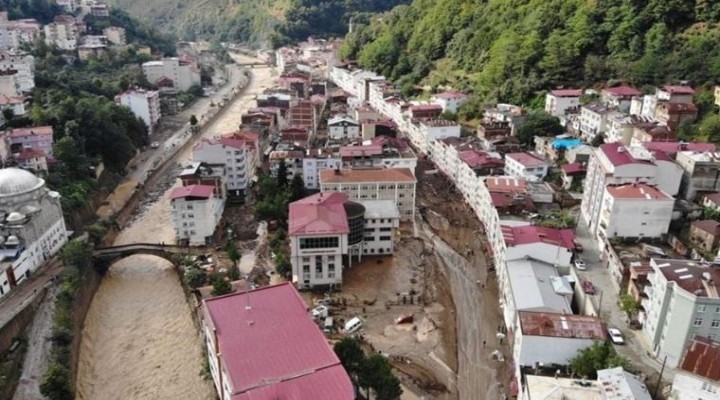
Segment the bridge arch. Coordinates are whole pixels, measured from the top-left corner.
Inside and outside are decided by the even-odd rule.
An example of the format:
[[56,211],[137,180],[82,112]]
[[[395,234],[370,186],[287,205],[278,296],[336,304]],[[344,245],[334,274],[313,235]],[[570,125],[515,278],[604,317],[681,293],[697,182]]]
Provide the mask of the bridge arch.
[[186,256],[200,254],[200,249],[173,245],[168,245],[145,243],[135,243],[126,245],[114,246],[100,248],[93,250],[93,256],[95,269],[102,274],[106,273],[112,264],[120,260],[133,255],[150,255],[165,259],[177,267],[181,261]]

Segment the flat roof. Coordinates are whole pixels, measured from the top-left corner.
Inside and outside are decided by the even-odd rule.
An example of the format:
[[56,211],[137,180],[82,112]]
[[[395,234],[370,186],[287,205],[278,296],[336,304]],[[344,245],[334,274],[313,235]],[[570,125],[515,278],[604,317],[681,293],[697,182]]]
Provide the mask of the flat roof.
[[569,285],[563,285],[562,279],[558,274],[556,268],[549,264],[531,259],[507,261],[508,281],[512,290],[516,310],[540,311],[573,314],[567,296],[572,296],[573,292]]
[[400,219],[400,214],[394,201],[390,200],[368,200],[362,199],[355,202],[362,204],[365,208],[365,219],[372,218],[374,219],[381,218]]
[[596,381],[578,379],[547,377],[549,376],[525,375],[526,388],[531,398],[541,400],[571,399],[594,400],[606,400],[603,389],[600,383]]
[[279,398],[311,398],[317,400],[349,400],[354,398],[353,386],[348,376],[324,335],[310,317],[307,306],[291,283],[281,284],[204,300],[204,309],[207,323],[215,332],[222,361],[233,387],[232,400],[243,400]]
[[525,192],[527,188],[525,179],[507,176],[500,176],[496,177],[489,177],[485,179],[485,184],[489,191],[494,192]]
[[582,89],[555,89],[557,90],[553,90],[549,93],[553,96],[558,97],[581,97],[583,93],[582,94]]
[[603,340],[607,339],[606,325],[600,318],[592,316],[523,311],[519,311],[520,329],[524,335],[565,338],[584,339]]
[[388,182],[411,183],[415,183],[416,179],[409,168],[385,168],[383,169],[344,169],[340,170],[324,169],[319,171],[319,180],[321,184],[334,183],[351,183],[374,182]]
[[9,131],[9,137],[20,137],[38,135],[53,135],[53,130],[52,126],[34,126],[36,127],[14,128]]
[[514,160],[526,167],[535,167],[539,166],[548,165],[546,161],[535,155],[531,153],[527,152],[523,152],[519,153],[509,153],[505,155],[506,159],[509,158]]
[[170,196],[172,201],[179,198],[183,198],[190,199],[188,198],[199,199],[207,199],[211,197],[214,190],[214,186],[206,185],[190,185],[188,186],[180,187],[173,189]]
[[641,378],[626,371],[621,367],[616,367],[597,371],[598,381],[603,387],[607,400],[624,400],[628,399],[639,400],[652,400],[647,388]]
[[616,199],[657,200],[673,200],[673,198],[657,188],[643,183],[636,184],[629,184],[617,186],[607,186],[606,189],[611,196]]

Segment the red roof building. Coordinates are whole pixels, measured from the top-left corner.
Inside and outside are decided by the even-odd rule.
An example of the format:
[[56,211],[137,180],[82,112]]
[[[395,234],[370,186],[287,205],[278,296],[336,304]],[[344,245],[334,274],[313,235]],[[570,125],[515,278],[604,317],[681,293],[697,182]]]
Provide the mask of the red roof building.
[[197,199],[208,199],[213,195],[214,187],[209,185],[190,185],[173,189],[170,196],[172,200],[182,198],[190,200]]
[[622,86],[607,88],[602,90],[603,94],[610,95],[616,97],[629,97],[638,96],[642,95],[642,92],[634,88],[629,86],[624,85]]
[[720,381],[720,342],[703,337],[697,336],[692,339],[686,349],[680,364],[680,368],[685,371],[716,381]]
[[512,247],[525,244],[540,243],[550,244],[568,249],[574,249],[575,246],[573,242],[575,237],[572,229],[555,229],[531,225],[517,226],[511,226],[503,225],[502,230],[504,239],[507,246]]
[[205,329],[208,348],[215,351],[208,356],[215,385],[221,398],[236,400],[307,399],[320,400],[351,400],[355,398],[353,386],[348,375],[317,325],[310,318],[307,306],[295,288],[289,282],[205,300],[203,304]]
[[336,192],[322,192],[294,202],[289,205],[289,211],[288,234],[293,235],[336,234],[348,233],[349,229],[346,212],[344,206],[348,199],[347,194]]
[[581,97],[582,95],[582,89],[557,89],[550,92],[552,96],[559,97]]

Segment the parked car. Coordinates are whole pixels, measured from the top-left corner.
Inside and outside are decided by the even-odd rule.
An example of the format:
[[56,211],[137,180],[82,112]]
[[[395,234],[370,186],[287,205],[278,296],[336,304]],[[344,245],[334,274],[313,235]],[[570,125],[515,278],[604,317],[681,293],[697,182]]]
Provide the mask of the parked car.
[[621,331],[615,328],[610,328],[609,327],[608,332],[610,339],[614,344],[619,345],[623,345],[624,343],[624,339],[622,335]]
[[596,293],[596,289],[592,283],[593,282],[587,281],[583,281],[582,284],[583,290],[586,294],[595,295]]
[[159,142],[155,142],[157,141],[153,142],[152,142],[150,146],[151,148],[155,149],[159,148],[160,145]]
[[328,308],[324,305],[319,305],[312,310],[312,315],[313,319],[324,318],[328,317]]
[[355,332],[361,328],[363,324],[363,320],[359,317],[353,317],[353,318],[347,321],[344,326],[343,332],[346,334],[351,334]]
[[584,271],[587,269],[585,262],[581,259],[580,258],[576,258],[574,262],[575,267],[577,270]]

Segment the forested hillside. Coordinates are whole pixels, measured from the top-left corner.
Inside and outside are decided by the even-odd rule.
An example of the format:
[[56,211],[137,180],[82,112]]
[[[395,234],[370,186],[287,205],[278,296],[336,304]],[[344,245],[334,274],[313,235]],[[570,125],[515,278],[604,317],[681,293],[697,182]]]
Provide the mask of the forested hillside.
[[696,85],[714,83],[720,76],[720,0],[414,0],[411,5],[397,7],[390,12],[373,19],[371,24],[357,27],[347,38],[342,50],[342,57],[358,60],[363,67],[373,69],[402,84],[407,92],[416,83],[435,85],[449,83],[456,87],[471,90],[484,100],[502,100],[522,103],[531,100],[537,91],[561,85],[592,85],[611,79],[622,79],[638,85],[684,80]]
[[306,39],[310,35],[321,37],[344,35],[347,31],[348,22],[353,18],[359,21],[369,21],[368,13],[386,11],[399,4],[408,3],[409,0],[212,0],[110,0],[111,4],[127,11],[132,15],[162,30],[188,40],[201,39],[214,39],[224,41],[241,41],[256,45],[278,45]]

